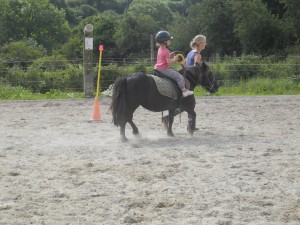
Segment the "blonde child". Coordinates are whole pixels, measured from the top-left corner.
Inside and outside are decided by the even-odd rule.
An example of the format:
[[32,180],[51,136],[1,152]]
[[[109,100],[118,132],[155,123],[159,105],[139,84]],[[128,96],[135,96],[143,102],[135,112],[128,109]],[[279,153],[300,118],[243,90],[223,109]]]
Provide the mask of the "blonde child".
[[196,62],[197,63],[200,63],[201,61],[201,51],[205,49],[206,45],[206,37],[203,35],[198,35],[194,37],[190,44],[191,49],[192,49],[188,54],[186,58],[185,66],[194,66]]

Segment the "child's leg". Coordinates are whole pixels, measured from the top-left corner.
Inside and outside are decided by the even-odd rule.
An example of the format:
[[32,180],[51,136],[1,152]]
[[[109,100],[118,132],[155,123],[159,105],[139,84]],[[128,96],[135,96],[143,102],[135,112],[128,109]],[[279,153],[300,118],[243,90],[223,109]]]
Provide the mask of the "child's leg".
[[169,69],[167,70],[161,70],[161,71],[165,76],[174,80],[178,83],[179,88],[182,90],[185,88],[185,84],[184,77],[178,72],[174,70]]
[[182,92],[183,97],[186,97],[193,94],[193,91],[191,91],[185,88],[185,82],[184,78],[179,72],[169,69],[167,70],[163,70],[161,71],[165,76],[174,80],[178,83],[178,85]]

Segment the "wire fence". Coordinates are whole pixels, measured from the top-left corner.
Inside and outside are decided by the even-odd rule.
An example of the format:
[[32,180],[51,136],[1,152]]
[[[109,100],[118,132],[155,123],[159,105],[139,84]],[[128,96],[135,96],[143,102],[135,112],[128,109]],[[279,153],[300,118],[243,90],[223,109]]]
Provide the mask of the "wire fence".
[[[84,71],[83,58],[68,60],[45,60],[36,65],[33,60],[5,61],[0,62],[0,83],[13,86],[21,86],[36,91],[46,91],[50,89],[59,89],[63,91],[68,91],[83,92],[83,75]],[[288,79],[297,84],[300,82],[300,62],[299,60],[299,56],[291,61],[280,61],[277,59],[272,62],[242,62],[237,56],[230,61],[223,58],[210,58],[208,61],[217,80],[223,84],[235,86],[242,80],[247,80],[257,76],[269,78],[279,81]],[[115,80],[119,76],[136,72],[141,70],[151,74],[155,60],[148,58],[103,58],[101,64],[101,87],[102,91],[108,88]],[[92,64],[95,83],[96,84],[98,65],[98,59],[94,59]],[[180,65],[177,64],[174,68],[180,69]]]

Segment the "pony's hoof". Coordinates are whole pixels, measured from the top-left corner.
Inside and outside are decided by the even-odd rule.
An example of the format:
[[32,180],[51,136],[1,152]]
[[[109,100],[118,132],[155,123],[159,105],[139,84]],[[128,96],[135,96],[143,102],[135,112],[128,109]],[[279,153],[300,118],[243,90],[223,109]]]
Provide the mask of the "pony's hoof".
[[168,133],[168,136],[170,137],[174,137],[176,136],[172,133]]
[[143,136],[139,133],[134,133],[134,136],[139,139],[143,138],[141,137]]
[[128,142],[128,139],[125,137],[121,137],[121,142],[124,143]]
[[190,128],[192,127],[187,127],[187,130],[192,137],[193,135],[193,134],[195,130],[195,129]]
[[132,134],[136,136],[139,136],[139,134],[140,136],[139,131],[133,131]]

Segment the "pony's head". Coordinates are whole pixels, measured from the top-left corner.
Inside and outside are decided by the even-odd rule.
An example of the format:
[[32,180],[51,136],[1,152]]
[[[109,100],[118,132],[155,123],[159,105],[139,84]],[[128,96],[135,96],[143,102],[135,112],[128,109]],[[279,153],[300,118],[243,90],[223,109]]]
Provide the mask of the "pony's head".
[[196,87],[194,86],[200,85],[205,88],[208,92],[212,93],[216,93],[217,92],[219,87],[218,84],[211,71],[209,65],[208,65],[204,62],[200,63],[196,63],[196,66],[186,67],[185,66],[184,75],[189,81],[191,85],[191,86]]

